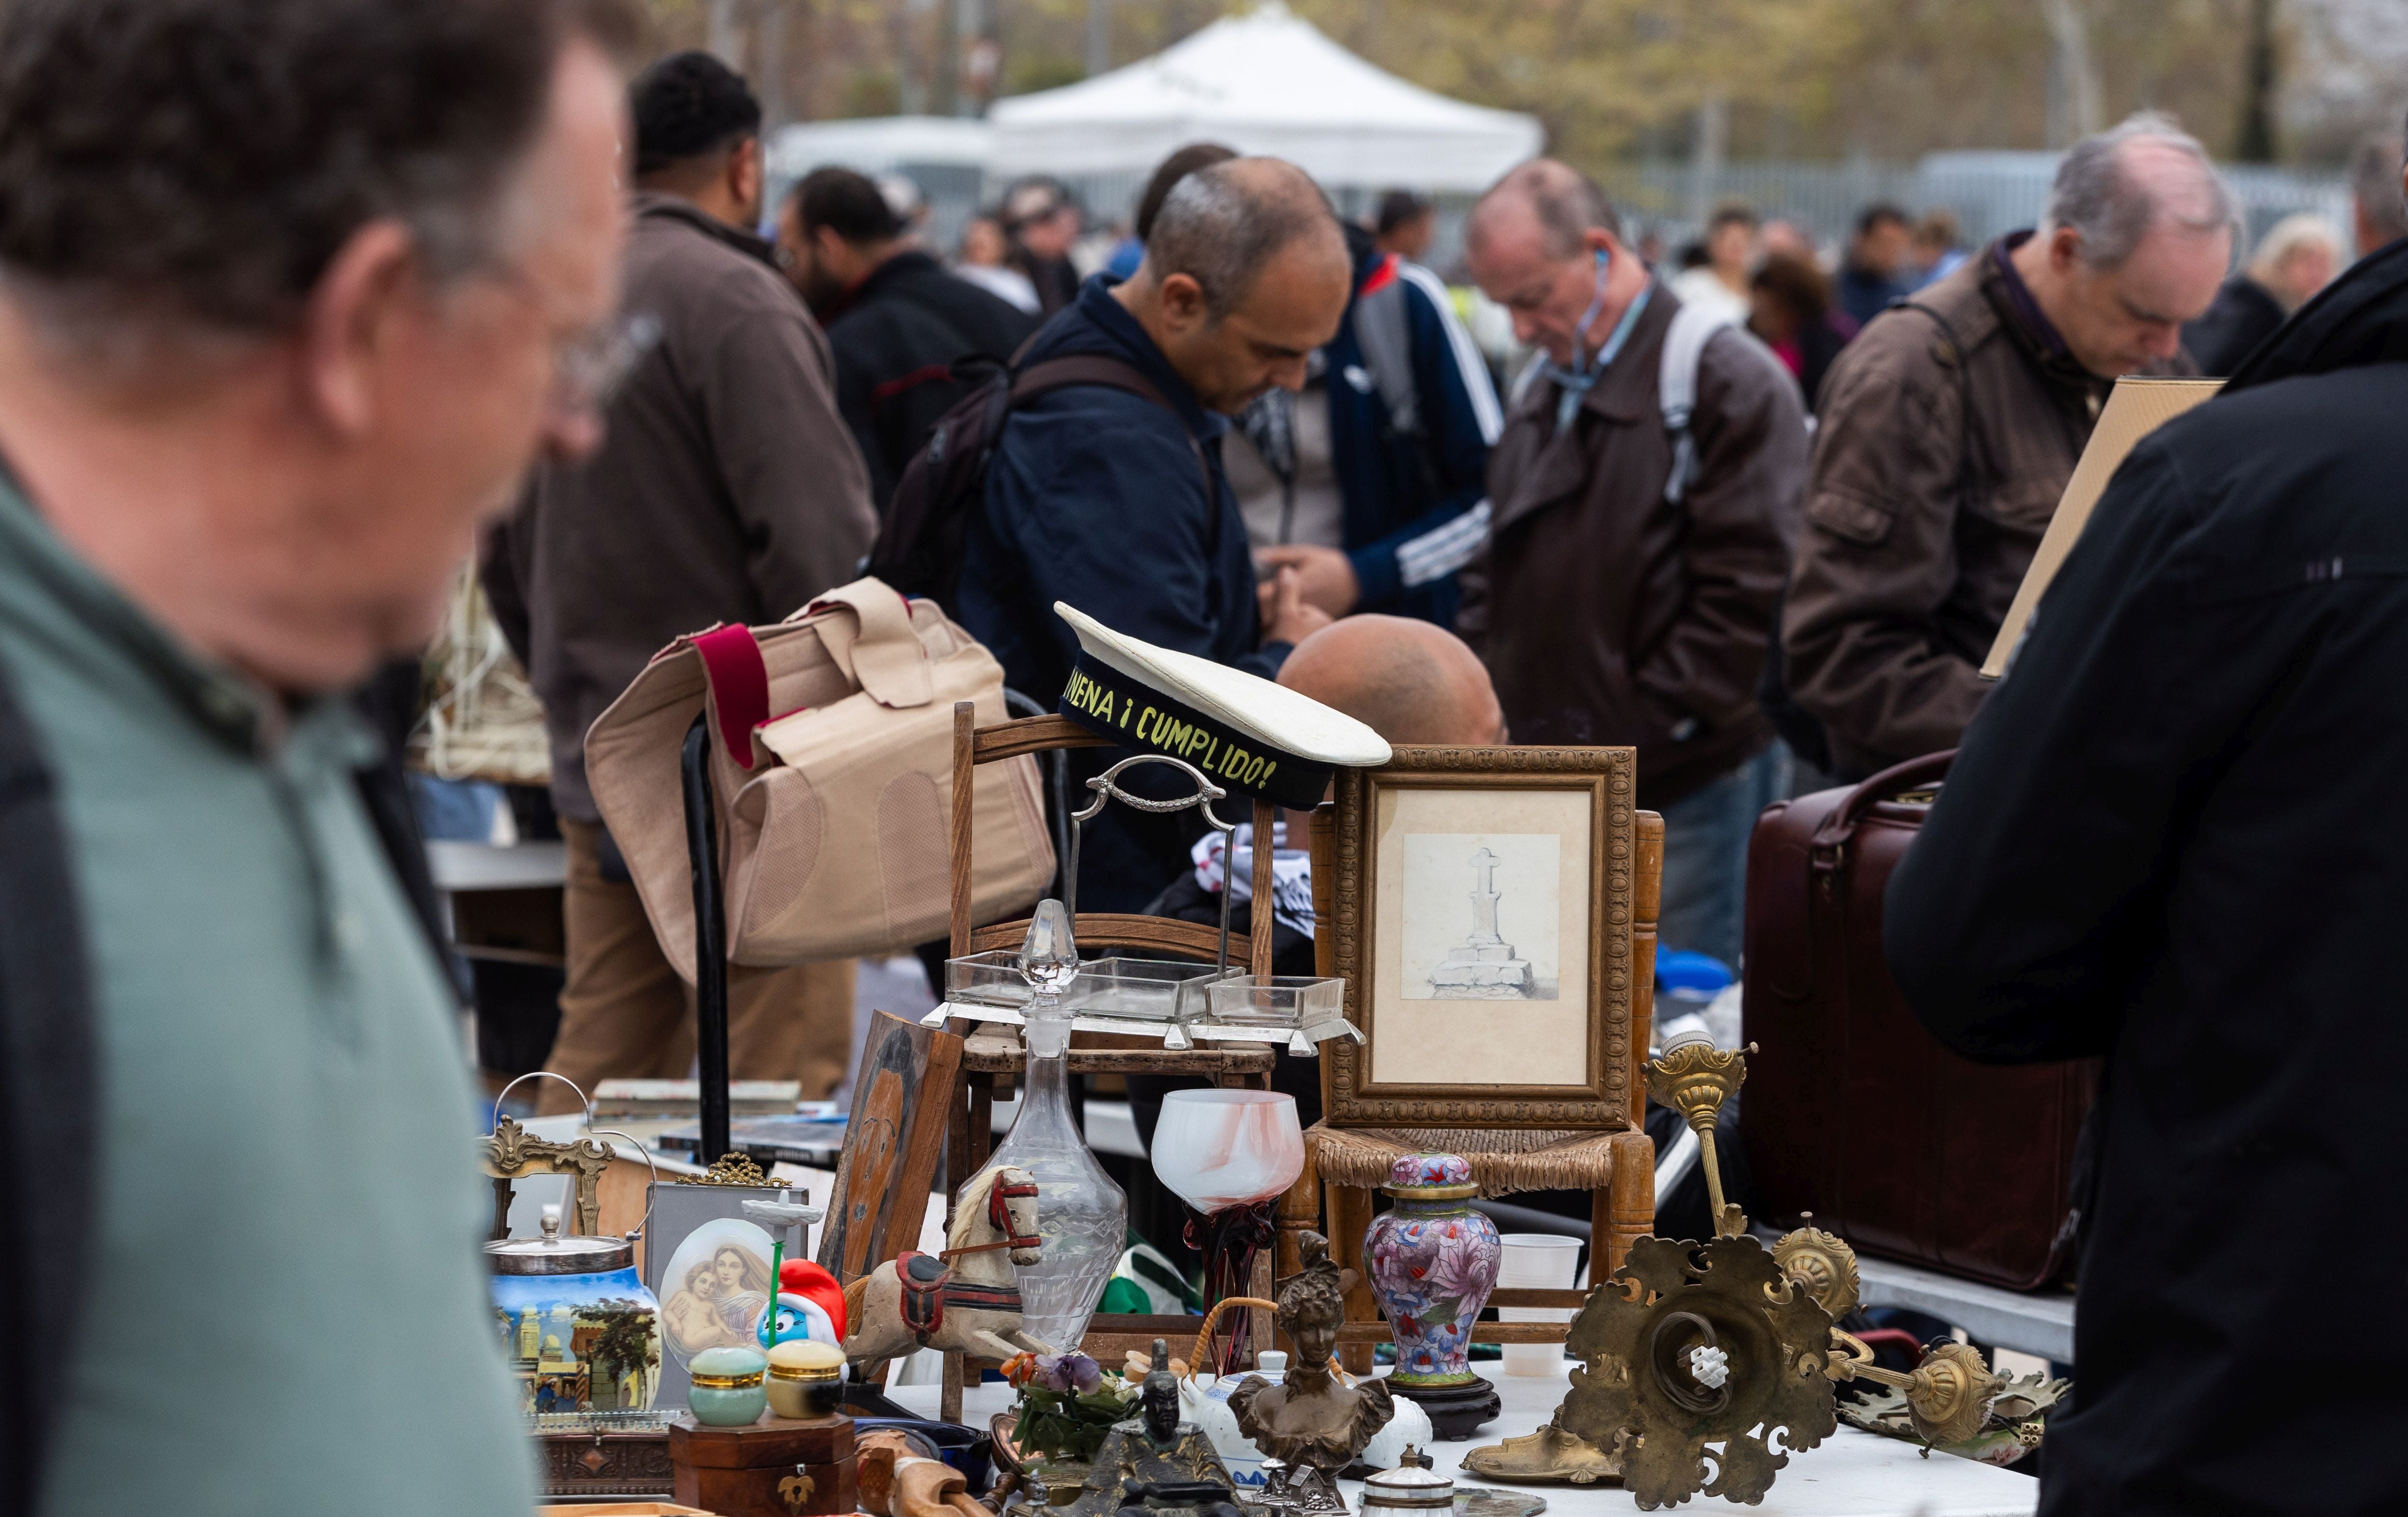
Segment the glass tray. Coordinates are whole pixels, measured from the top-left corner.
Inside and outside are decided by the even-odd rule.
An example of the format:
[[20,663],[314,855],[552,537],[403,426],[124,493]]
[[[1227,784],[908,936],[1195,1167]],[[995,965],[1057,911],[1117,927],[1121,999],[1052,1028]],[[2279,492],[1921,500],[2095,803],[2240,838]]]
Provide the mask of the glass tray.
[[1345,981],[1340,978],[1234,975],[1208,987],[1208,1009],[1211,1021],[1226,1025],[1286,1028],[1312,1027],[1342,1020]]
[[[1207,1012],[1206,989],[1215,981],[1237,976],[1239,971],[1209,965],[1116,955],[1082,962],[1061,1000],[1065,1009],[1074,1013],[1161,1023],[1199,1019]],[[1017,952],[999,950],[946,961],[946,1000],[1021,1010],[1034,995],[1019,971]]]

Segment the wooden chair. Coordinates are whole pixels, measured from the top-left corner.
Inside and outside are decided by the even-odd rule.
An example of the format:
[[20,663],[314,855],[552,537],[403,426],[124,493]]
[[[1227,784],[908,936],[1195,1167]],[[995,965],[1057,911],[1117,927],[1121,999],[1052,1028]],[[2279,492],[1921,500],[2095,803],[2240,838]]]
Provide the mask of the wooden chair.
[[[1357,1272],[1357,1282],[1348,1295],[1348,1324],[1340,1332],[1340,1358],[1350,1373],[1369,1373],[1374,1345],[1388,1338],[1361,1254],[1375,1192],[1395,1157],[1433,1149],[1462,1152],[1486,1197],[1540,1188],[1591,1191],[1591,1281],[1601,1281],[1623,1263],[1632,1241],[1654,1231],[1654,1149],[1644,1131],[1644,1080],[1632,1080],[1627,1126],[1588,1133],[1480,1131],[1480,1142],[1450,1144],[1449,1129],[1334,1129],[1319,1123],[1308,1133],[1308,1171],[1283,1206],[1282,1268],[1296,1267],[1287,1254],[1290,1217],[1300,1221],[1316,1201],[1307,1191],[1317,1182],[1333,1259]],[[1664,825],[1656,812],[1635,812],[1636,856],[1632,885],[1633,989],[1630,1046],[1634,1064],[1642,1063],[1651,1039],[1656,923],[1659,912]],[[1316,815],[1313,841],[1318,955],[1323,974],[1332,973],[1330,880],[1334,853],[1334,812],[1326,806]],[[1483,1323],[1475,1324],[1469,1340],[1487,1343],[1562,1343],[1568,1323]],[[1586,1294],[1578,1290],[1499,1289],[1489,1301],[1498,1307],[1578,1309]]]
[[[951,954],[1018,949],[1029,926],[1027,917],[980,927],[971,923],[973,776],[977,766],[1045,751],[1115,746],[1063,717],[1031,716],[980,727],[971,702],[954,707],[953,796],[951,847]],[[1221,1086],[1268,1089],[1276,1052],[1267,1044],[1218,1041],[1186,1050],[1165,1049],[1157,1038],[1075,1032],[1067,1063],[1069,1075],[1140,1073],[1202,1078]],[[954,1018],[948,1025],[965,1038],[963,1095],[953,1113],[948,1147],[949,1221],[952,1190],[984,1164],[993,1148],[993,1102],[1009,1098],[1025,1066],[1025,1050],[1016,1030]],[[1219,927],[1139,914],[1081,912],[1073,929],[1082,959],[1113,950],[1213,962],[1222,951]],[[1100,1363],[1115,1364],[1128,1349],[1146,1351],[1156,1337],[1182,1345],[1194,1338],[1203,1320],[1196,1316],[1115,1315],[1096,1320],[1081,1348]],[[1256,975],[1271,973],[1273,913],[1258,909],[1248,944],[1247,966]],[[947,1420],[958,1420],[964,1363],[948,1354],[942,1406]],[[1272,849],[1254,849],[1253,881],[1257,901],[1272,894]],[[1256,800],[1252,810],[1256,837],[1269,837],[1276,812],[1271,803]],[[1268,1252],[1256,1258],[1254,1295],[1268,1296],[1272,1259]],[[1267,1347],[1272,1339],[1268,1313],[1254,1311],[1253,1342]]]

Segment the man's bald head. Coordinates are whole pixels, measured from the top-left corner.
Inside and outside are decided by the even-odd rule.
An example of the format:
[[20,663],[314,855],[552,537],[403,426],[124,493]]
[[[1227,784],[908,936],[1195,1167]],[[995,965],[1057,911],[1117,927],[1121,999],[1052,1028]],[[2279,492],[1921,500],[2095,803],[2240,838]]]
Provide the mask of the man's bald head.
[[1260,276],[1289,248],[1340,270],[1351,266],[1341,229],[1327,198],[1311,178],[1294,165],[1271,157],[1234,158],[1197,169],[1177,181],[1165,196],[1146,241],[1145,266],[1157,282],[1174,274],[1186,274],[1200,285],[1208,312],[1217,320],[1241,305]]
[[1485,667],[1464,641],[1432,623],[1410,618],[1366,614],[1345,618],[1308,637],[1293,650],[1279,674],[1279,683],[1361,721],[1393,744],[1489,747],[1506,740],[1501,709]]
[[1620,240],[1621,227],[1618,214],[1597,181],[1559,161],[1537,158],[1512,170],[1483,194],[1466,223],[1466,249],[1476,250],[1496,237],[1535,225],[1545,257],[1561,260],[1584,255],[1586,232],[1598,229]]
[[2093,268],[2111,269],[2123,265],[2151,235],[2161,228],[2180,236],[2231,238],[2240,222],[2238,202],[2217,174],[2203,146],[2162,114],[2143,111],[2108,130],[2081,140],[2069,150],[2054,179],[2042,222],[2043,235],[2064,227],[2080,235],[2082,260]]

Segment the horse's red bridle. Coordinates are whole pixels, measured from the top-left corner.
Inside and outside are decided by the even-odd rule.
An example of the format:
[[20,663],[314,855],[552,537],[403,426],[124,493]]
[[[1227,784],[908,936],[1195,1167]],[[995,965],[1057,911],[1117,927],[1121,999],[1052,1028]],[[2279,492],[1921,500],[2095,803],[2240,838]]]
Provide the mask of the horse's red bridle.
[[1025,1196],[1034,1198],[1039,1195],[1039,1187],[1033,1182],[1023,1184],[1006,1184],[999,1182],[991,1188],[988,1202],[988,1223],[1006,1237],[997,1241],[940,1251],[939,1259],[1001,1249],[1039,1248],[1042,1238],[1034,1235],[1022,1235],[1014,1232],[1007,1203],[1009,1198]]

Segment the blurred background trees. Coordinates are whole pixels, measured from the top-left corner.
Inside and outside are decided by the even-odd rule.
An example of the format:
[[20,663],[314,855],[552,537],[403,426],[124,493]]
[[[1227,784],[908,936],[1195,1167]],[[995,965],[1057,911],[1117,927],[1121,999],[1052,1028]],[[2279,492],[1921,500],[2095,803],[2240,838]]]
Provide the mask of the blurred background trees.
[[[2399,0],[1290,0],[1291,7],[1350,49],[1395,73],[1453,96],[1537,113],[1559,153],[1592,168],[1641,160],[1911,161],[1935,149],[2055,147],[2144,106],[2169,110],[2222,154],[2245,161],[2337,165],[2360,131],[2396,121],[2408,93],[2408,4]],[[882,114],[974,112],[990,97],[1060,85],[1148,55],[1247,0],[652,0],[669,46],[711,46],[749,71],[778,121]]]

